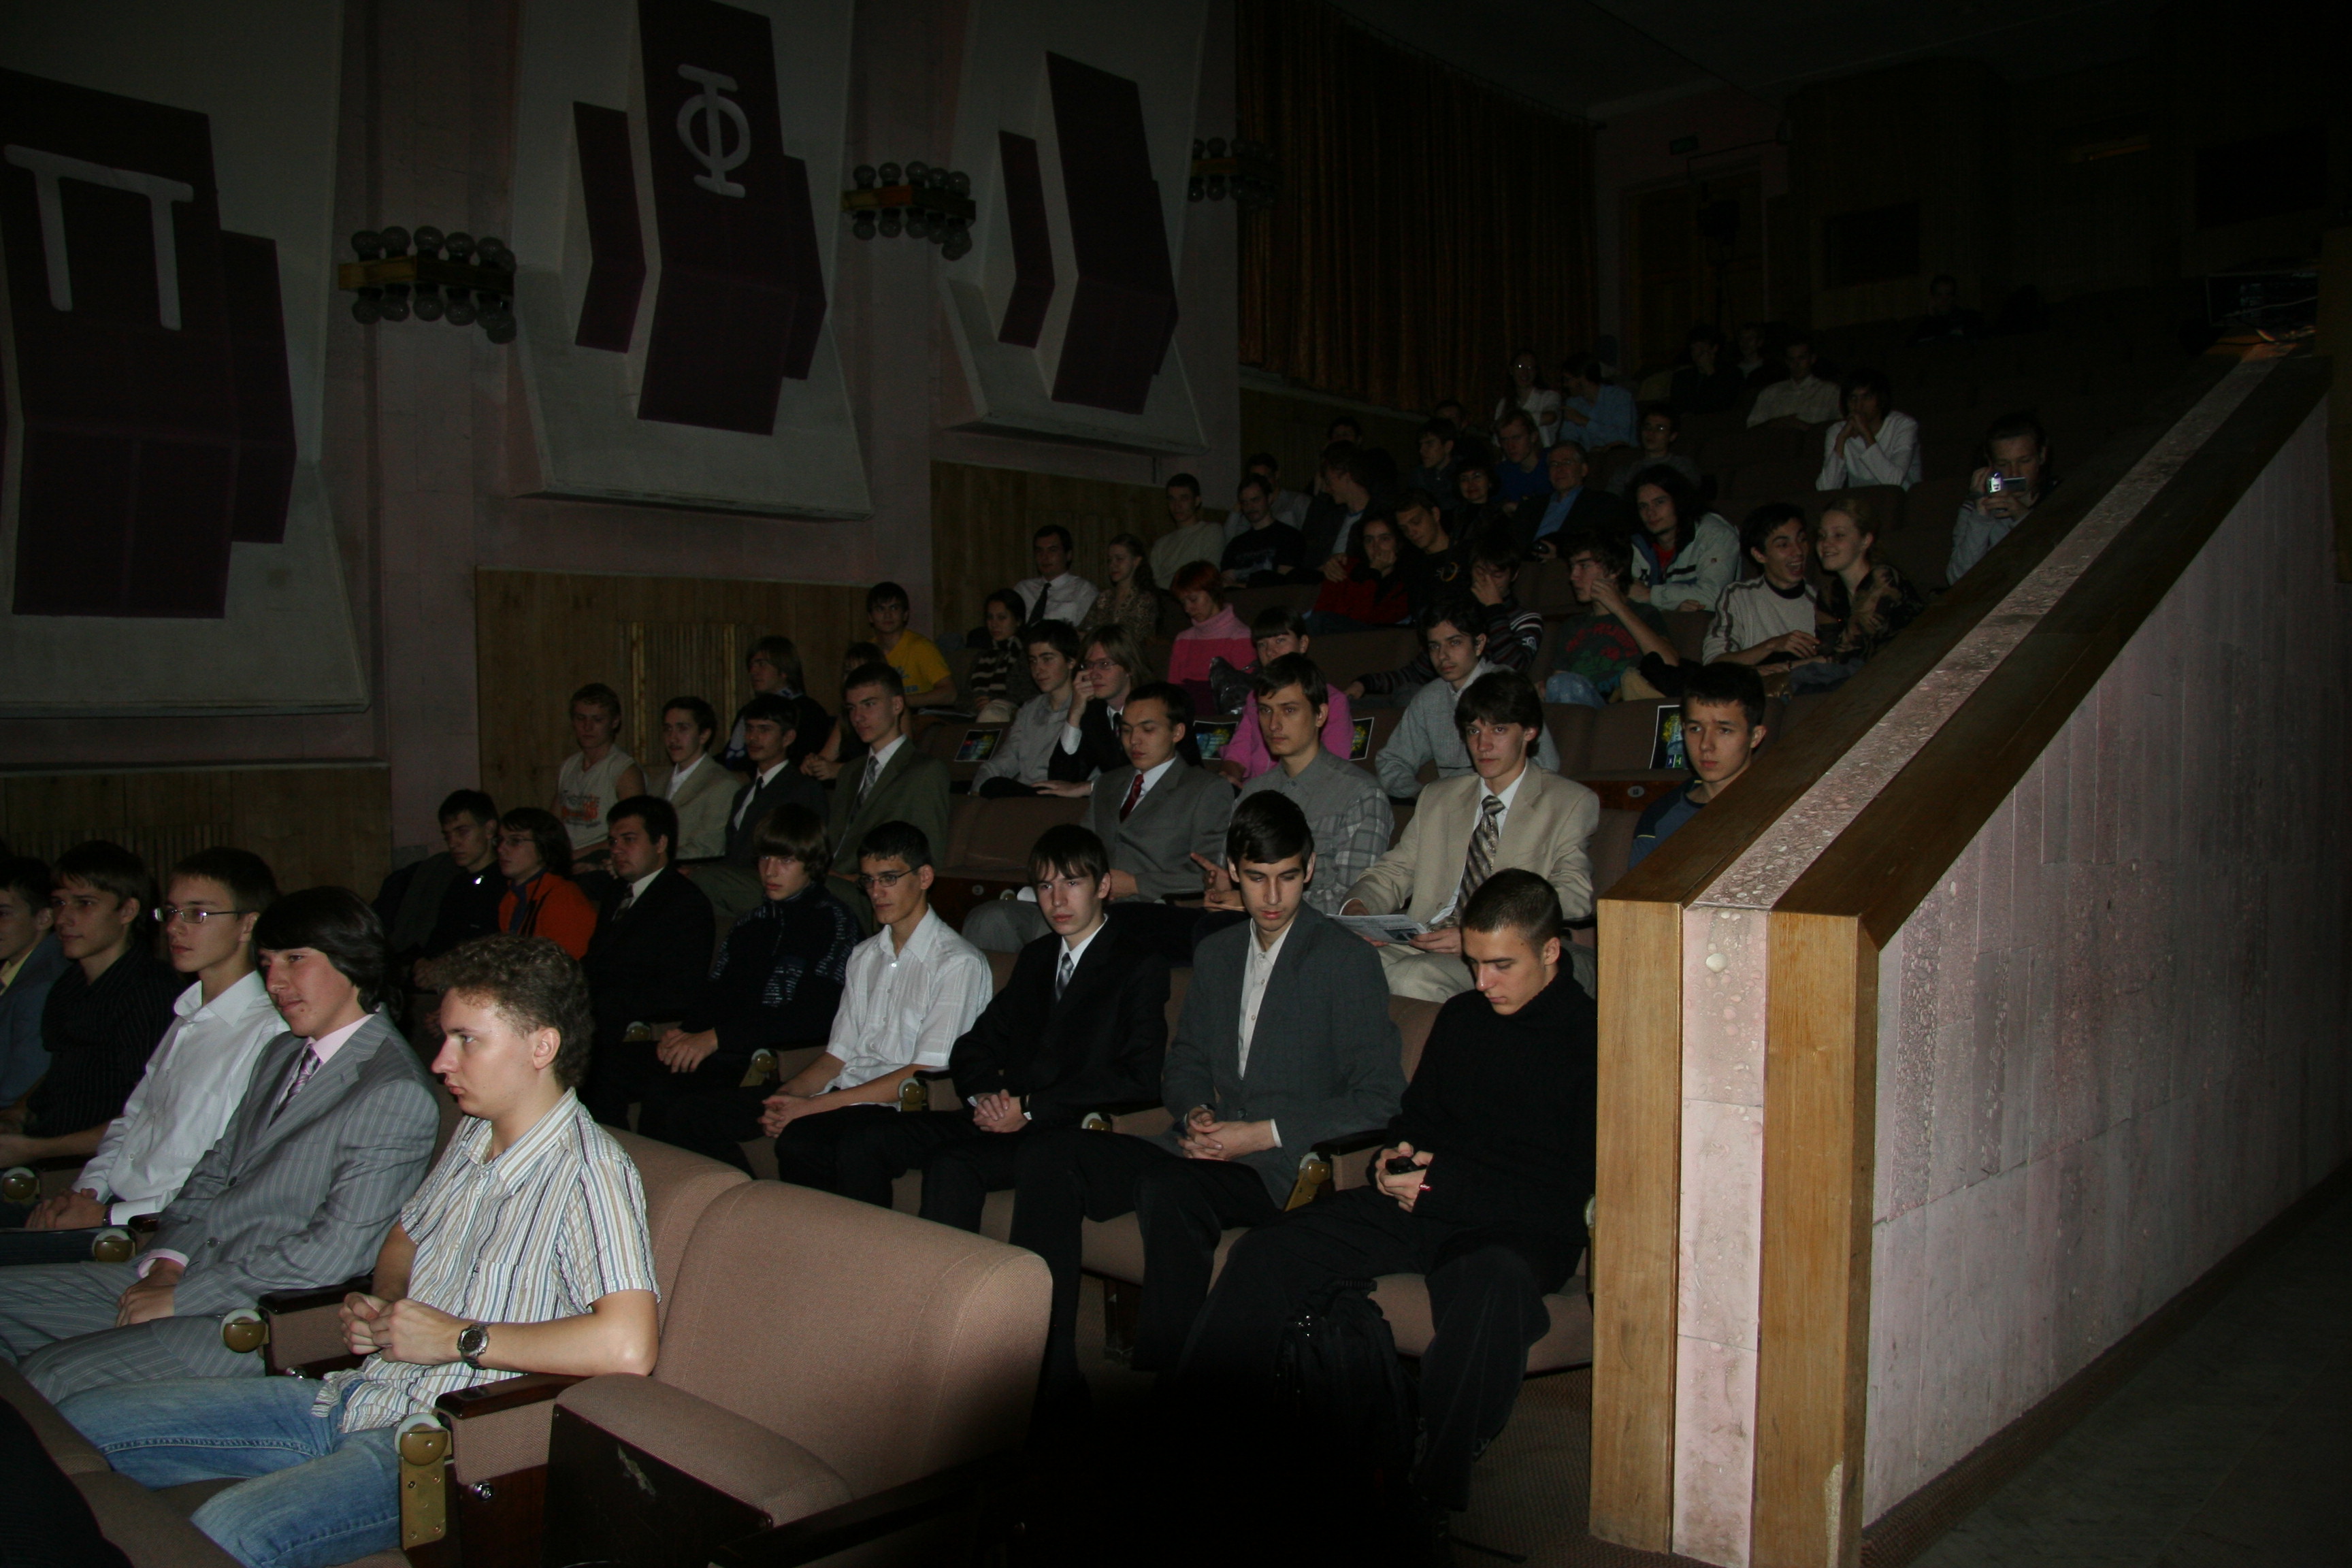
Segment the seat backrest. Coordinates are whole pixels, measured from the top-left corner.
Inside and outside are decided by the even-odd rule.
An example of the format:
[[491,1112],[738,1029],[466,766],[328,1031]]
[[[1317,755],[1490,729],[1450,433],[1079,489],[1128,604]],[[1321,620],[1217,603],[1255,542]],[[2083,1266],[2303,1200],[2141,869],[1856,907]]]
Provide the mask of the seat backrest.
[[1331,683],[1343,685],[1364,675],[1391,669],[1412,662],[1421,647],[1420,634],[1408,626],[1368,631],[1340,634],[1313,638],[1309,654]]
[[1701,661],[1705,636],[1712,618],[1712,611],[1661,611],[1669,637],[1677,651],[1685,660],[1694,663]]
[[1171,1037],[1181,1013],[1183,1002],[1188,991],[1192,971],[1189,965],[1172,966],[1170,972],[1170,996],[1165,1014]]
[[1655,699],[1612,703],[1592,711],[1594,719],[1584,766],[1594,772],[1620,772],[1650,768],[1655,742],[1659,701]]
[[1599,710],[1586,705],[1574,703],[1546,703],[1543,708],[1546,728],[1558,753],[1559,773],[1572,778],[1588,769],[1591,735]]
[[1086,798],[1045,795],[992,798],[974,801],[960,861],[953,869],[1023,869],[1037,838],[1051,826],[1084,821],[1087,805]]
[[790,1437],[831,1466],[861,1496],[1015,1445],[1024,1434],[1044,1347],[1051,1283],[1038,1257],[982,1237],[809,1188],[760,1181],[722,1191],[705,1211],[688,1245],[654,1377]]
[[1402,1063],[1406,1077],[1409,1081],[1417,1068],[1419,1058],[1442,1004],[1436,1002],[1391,994],[1389,999],[1389,1015],[1398,1027],[1402,1042]]
[[666,1321],[689,1239],[703,1213],[719,1194],[749,1180],[740,1169],[698,1153],[620,1129],[609,1129],[635,1164],[646,1197],[647,1224],[662,1316]]
[[1017,952],[989,952],[987,955],[992,976],[992,992],[1001,992],[1009,982],[1018,960]]
[[1642,813],[1633,809],[1603,809],[1588,847],[1591,868],[1591,885],[1596,898],[1602,896],[1627,869],[1633,838]]

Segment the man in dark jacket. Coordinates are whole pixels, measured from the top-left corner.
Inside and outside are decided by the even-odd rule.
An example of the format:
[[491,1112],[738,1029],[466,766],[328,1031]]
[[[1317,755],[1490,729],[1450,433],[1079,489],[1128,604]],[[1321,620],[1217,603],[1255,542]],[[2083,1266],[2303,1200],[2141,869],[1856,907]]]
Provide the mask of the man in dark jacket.
[[1032,1133],[1076,1127],[1087,1110],[1108,1103],[1157,1100],[1167,1035],[1168,963],[1130,931],[1108,921],[1110,868],[1108,852],[1097,835],[1074,823],[1050,827],[1031,850],[1027,869],[1050,932],[1022,948],[1011,978],[951,1050],[949,1073],[961,1104],[919,1115],[875,1119],[846,1141],[836,1156],[843,1194],[887,1207],[894,1178],[912,1168],[924,1172],[922,1217],[977,1232],[988,1192],[1013,1187],[1022,1147]]
[[1427,1276],[1435,1331],[1421,1363],[1422,1450],[1412,1477],[1414,1490],[1434,1509],[1464,1510],[1472,1463],[1505,1425],[1525,1373],[1526,1352],[1550,1327],[1545,1298],[1566,1283],[1586,1245],[1584,1213],[1596,1172],[1597,1043],[1595,1005],[1561,963],[1561,913],[1553,889],[1532,871],[1497,871],[1472,897],[1462,921],[1464,952],[1477,986],[1444,1005],[1366,1185],[1336,1194],[1239,1241],[1203,1310],[1178,1373],[1186,1402],[1230,1412],[1269,1405],[1283,1329],[1319,1284],[1412,1271]]
[[600,1122],[626,1126],[626,1108],[650,1077],[664,1089],[676,1076],[656,1059],[654,1041],[625,1039],[635,1024],[676,1025],[698,997],[711,963],[713,916],[707,896],[671,865],[678,829],[676,810],[667,799],[644,795],[617,802],[606,815],[613,879],[601,901],[597,926],[582,963],[593,1003],[594,1052],[583,1098]]

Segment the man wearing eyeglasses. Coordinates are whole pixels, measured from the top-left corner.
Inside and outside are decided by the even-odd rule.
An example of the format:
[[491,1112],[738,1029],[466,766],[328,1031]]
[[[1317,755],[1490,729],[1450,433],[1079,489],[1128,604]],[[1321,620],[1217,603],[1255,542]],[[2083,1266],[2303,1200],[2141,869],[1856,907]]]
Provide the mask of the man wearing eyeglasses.
[[[0,1231],[0,1265],[88,1259],[95,1229],[160,1211],[171,1202],[200,1157],[218,1139],[246,1089],[256,1058],[285,1028],[253,963],[250,935],[259,913],[277,899],[275,879],[265,861],[247,851],[223,847],[198,851],[173,868],[165,901],[155,911],[174,972],[194,979],[173,1004],[172,1019],[118,1117],[96,1129],[95,1153],[68,1191],[25,1211],[0,1205],[0,1223],[25,1225],[21,1231]],[[80,1133],[59,1138],[18,1141],[56,1152],[79,1152]],[[40,1155],[37,1147],[15,1148],[0,1137],[0,1164]],[[126,942],[144,950],[151,933],[143,929],[127,934]]]
[[991,1000],[993,980],[986,957],[945,923],[927,901],[934,877],[931,847],[920,828],[893,820],[866,832],[858,848],[856,884],[874,911],[878,930],[854,948],[825,1052],[764,1101],[760,1130],[774,1139],[780,1179],[828,1191],[842,1191],[839,1152],[844,1142],[877,1112],[897,1112],[900,1087],[918,1071],[947,1068],[953,1047]]

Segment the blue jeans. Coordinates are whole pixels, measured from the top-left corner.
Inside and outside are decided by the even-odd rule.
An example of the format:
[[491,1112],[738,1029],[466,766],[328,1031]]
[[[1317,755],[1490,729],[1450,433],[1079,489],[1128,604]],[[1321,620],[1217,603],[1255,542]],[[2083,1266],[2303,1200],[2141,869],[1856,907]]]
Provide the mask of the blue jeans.
[[197,1528],[248,1568],[325,1568],[399,1546],[398,1462],[392,1426],[345,1435],[340,1428],[340,1404],[324,1416],[310,1411],[319,1384],[283,1376],[248,1379],[194,1379],[111,1385],[75,1394],[60,1403],[59,1411],[119,1471],[152,1489],[221,1478],[248,1478],[209,1499],[191,1518]]
[[1557,671],[1549,677],[1543,691],[1543,700],[1553,703],[1581,705],[1598,709],[1607,706],[1607,699],[1589,678],[1571,671]]

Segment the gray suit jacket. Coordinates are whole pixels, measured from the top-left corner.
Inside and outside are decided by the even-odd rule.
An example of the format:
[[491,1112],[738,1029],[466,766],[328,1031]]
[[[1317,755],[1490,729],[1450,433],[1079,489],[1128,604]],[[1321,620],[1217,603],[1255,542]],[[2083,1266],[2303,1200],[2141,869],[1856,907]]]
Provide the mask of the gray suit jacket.
[[935,867],[944,865],[948,847],[950,774],[946,764],[920,750],[911,736],[893,753],[862,805],[856,800],[866,762],[845,767],[833,784],[829,832],[835,847],[829,889],[857,916],[862,928],[869,934],[877,928],[871,906],[854,879],[858,870],[857,848],[869,830],[887,821],[904,821],[924,832]]
[[1256,940],[1248,924],[1225,927],[1202,941],[1195,951],[1193,973],[1163,1068],[1163,1100],[1179,1125],[1160,1135],[1161,1145],[1179,1152],[1181,1120],[1194,1105],[1211,1105],[1221,1121],[1275,1120],[1283,1145],[1243,1157],[1261,1176],[1278,1206],[1292,1191],[1299,1158],[1319,1141],[1388,1125],[1405,1089],[1400,1033],[1389,1015],[1387,984],[1375,948],[1309,907],[1300,909],[1263,993],[1246,1075],[1240,1068],[1239,1029],[1246,943]]
[[270,1115],[308,1042],[289,1030],[265,1047],[228,1126],[161,1216],[152,1246],[183,1253],[190,1261],[173,1293],[176,1315],[212,1314],[247,1306],[268,1291],[329,1287],[371,1268],[392,1225],[425,1173],[438,1131],[438,1109],[425,1073],[410,1046],[380,1014],[370,1017],[315,1074],[273,1122]]
[[1179,759],[1143,796],[1126,823],[1118,815],[1137,772],[1131,764],[1107,771],[1096,780],[1089,804],[1088,826],[1104,842],[1111,866],[1136,877],[1139,897],[1155,900],[1202,891],[1202,872],[1190,857],[1197,851],[1214,864],[1223,864],[1224,834],[1234,804],[1234,790],[1223,776]]

